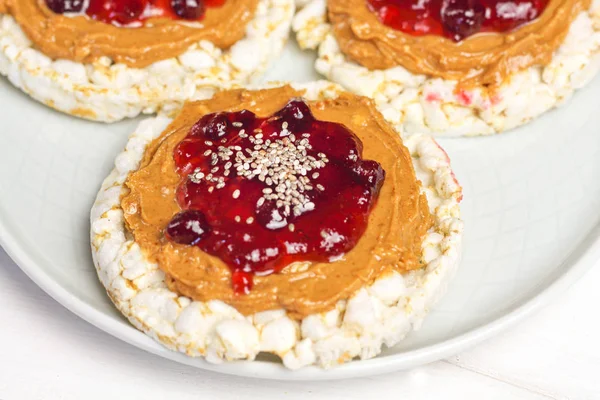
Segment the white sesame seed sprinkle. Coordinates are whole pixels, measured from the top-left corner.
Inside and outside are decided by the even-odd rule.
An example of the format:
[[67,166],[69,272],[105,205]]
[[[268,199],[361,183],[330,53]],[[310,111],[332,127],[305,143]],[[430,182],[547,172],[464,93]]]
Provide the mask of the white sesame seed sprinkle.
[[[258,200],[255,206],[260,207],[268,201],[274,202],[283,218],[314,210],[315,204],[310,200],[309,193],[314,187],[312,181],[321,175],[316,170],[325,167],[329,161],[326,155],[321,152],[311,156],[312,147],[309,141],[310,133],[296,135],[287,130],[289,123],[283,120],[278,138],[263,140],[264,136],[262,129],[258,128],[253,131],[253,136],[246,133],[244,129],[240,129],[238,136],[246,141],[244,145],[227,146],[219,145],[216,150],[206,149],[203,156],[211,158],[211,172],[205,176],[198,167],[188,178],[197,184],[202,180],[216,184],[208,189],[211,193],[216,189],[222,189],[231,174],[250,180],[256,178],[267,186],[263,190],[263,195]],[[236,199],[242,194],[237,188],[231,195]],[[321,184],[317,184],[316,189],[323,192],[325,188]],[[243,127],[242,122],[234,122],[232,126]],[[206,139],[205,144],[209,146],[215,145],[212,141]],[[254,218],[250,218],[245,221],[250,224]],[[225,138],[220,143],[228,143]]]

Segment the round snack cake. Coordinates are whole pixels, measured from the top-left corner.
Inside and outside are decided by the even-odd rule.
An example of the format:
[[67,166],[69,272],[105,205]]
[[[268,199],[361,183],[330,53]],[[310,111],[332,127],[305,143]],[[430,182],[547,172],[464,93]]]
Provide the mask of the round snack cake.
[[278,58],[287,39],[295,7],[293,0],[0,0],[0,75],[5,75],[16,86],[37,100],[59,111],[91,120],[110,122],[144,113],[169,110],[180,106],[186,100],[210,97],[216,88],[225,84],[251,82],[259,78],[270,63]]
[[169,348],[216,363],[226,360],[252,360],[261,352],[278,355],[286,367],[294,369],[313,364],[326,368],[358,358],[367,359],[379,354],[383,345],[393,346],[410,331],[419,327],[426,313],[443,292],[460,259],[462,227],[458,208],[462,195],[446,154],[431,137],[414,135],[405,142],[377,110],[371,99],[343,92],[328,82],[253,90],[230,90],[216,93],[212,99],[187,103],[173,119],[162,116],[143,121],[132,135],[124,152],[117,157],[114,170],[105,180],[91,212],[91,237],[93,258],[100,279],[117,308],[137,327]]
[[296,0],[301,8],[294,20],[293,29],[302,48],[318,48],[317,70],[354,93],[372,97],[386,117],[406,133],[427,133],[443,136],[484,135],[502,132],[525,123],[546,111],[565,102],[575,90],[585,85],[596,73],[600,65],[600,0],[594,0],[372,0]]

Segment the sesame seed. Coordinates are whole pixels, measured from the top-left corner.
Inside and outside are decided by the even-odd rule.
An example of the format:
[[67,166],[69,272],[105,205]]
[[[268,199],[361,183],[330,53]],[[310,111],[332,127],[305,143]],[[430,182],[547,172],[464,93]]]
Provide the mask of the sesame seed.
[[[300,215],[304,212],[312,210],[316,207],[310,200],[309,191],[314,190],[312,181],[321,175],[314,170],[325,167],[329,161],[324,153],[313,155],[308,154],[312,147],[308,139],[311,135],[307,133],[301,134],[302,138],[287,130],[289,123],[283,120],[277,140],[265,139],[262,129],[258,128],[253,131],[253,136],[246,133],[244,129],[240,129],[238,136],[242,138],[247,137],[248,141],[243,147],[239,145],[232,146],[220,145],[214,152],[207,148],[204,153],[206,157],[211,156],[211,172],[205,177],[199,169],[190,175],[190,179],[198,182],[202,179],[217,184],[209,188],[209,192],[226,187],[225,181],[233,169],[241,177],[250,180],[256,178],[266,186],[263,190],[263,195],[257,201],[256,206],[260,207],[267,201],[273,201],[282,214],[288,217],[292,214]],[[242,193],[237,188],[232,194],[233,198],[238,199]],[[222,171],[222,177],[212,176],[219,171]],[[210,140],[205,140],[206,145],[214,145]],[[325,190],[322,185],[315,185],[321,191]],[[241,127],[242,123],[236,122],[234,126]],[[245,221],[251,223],[254,218],[250,218]]]
[[295,230],[295,226],[294,224],[290,224],[289,223],[288,228],[290,232],[294,232]]
[[231,124],[235,127],[241,127],[244,125],[240,122],[234,122]]
[[211,193],[214,191],[214,187],[212,185],[210,188],[209,186],[208,192]]
[[316,185],[316,186],[319,191],[324,191],[325,189],[323,185],[319,184]]
[[241,217],[239,216],[235,216],[235,221],[239,223],[240,221],[241,223]]
[[189,175],[190,180],[194,183],[198,183],[204,178],[205,174],[198,168],[196,168],[193,172],[193,173]]
[[253,217],[249,217],[246,221],[247,224],[252,224],[254,220],[254,219]]

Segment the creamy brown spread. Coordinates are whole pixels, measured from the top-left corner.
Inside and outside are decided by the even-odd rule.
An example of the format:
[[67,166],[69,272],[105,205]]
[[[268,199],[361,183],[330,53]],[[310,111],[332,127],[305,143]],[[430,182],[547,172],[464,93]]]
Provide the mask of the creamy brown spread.
[[379,21],[375,13],[370,11],[366,0],[328,0],[328,11],[334,34],[344,54],[354,61],[370,69],[384,69],[401,66],[416,74],[424,74],[445,79],[459,81],[462,87],[486,85],[494,87],[504,82],[510,74],[534,65],[544,65],[549,63],[554,52],[564,40],[571,23],[579,13],[589,8],[591,0],[551,0],[542,15],[537,19],[508,33],[483,33],[475,35],[457,43],[444,37],[432,35],[422,36],[413,36],[386,26]]
[[175,199],[175,191],[181,180],[175,169],[174,148],[188,133],[193,124],[203,115],[219,111],[251,110],[260,117],[265,117],[280,109],[292,98],[302,94],[288,86],[280,88],[258,91],[230,91],[218,93],[213,99],[187,104],[163,134],[149,145],[138,170],[130,174],[125,184],[127,192],[121,202],[128,230],[151,260],[157,262],[166,274],[169,288],[199,301],[222,300],[245,314],[284,307],[292,317],[299,318],[314,313],[332,309],[338,300],[349,297],[352,293],[380,276],[393,270],[401,272],[421,267],[420,256],[423,237],[432,224],[426,197],[420,193],[420,184],[416,178],[410,155],[398,136],[389,126],[369,99],[348,94],[333,100],[309,102],[316,119],[344,124],[360,138],[364,145],[363,158],[378,161],[386,172],[386,179],[375,207],[371,213],[366,231],[355,247],[340,260],[331,262],[296,263],[285,268],[281,273],[264,276],[255,276],[253,289],[246,295],[234,293],[231,283],[231,271],[223,261],[204,252],[197,247],[182,245],[167,241],[163,235],[164,228],[180,208]]
[[116,62],[137,68],[143,68],[157,61],[177,56],[183,53],[193,44],[201,40],[209,41],[219,48],[226,49],[244,37],[247,23],[253,18],[258,0],[229,0],[221,7],[208,7],[205,16],[201,22],[191,24],[169,19],[154,19],[147,21],[143,27],[119,27],[106,23],[93,20],[85,16],[70,17],[53,13],[46,5],[44,0],[0,0],[0,13],[12,15],[28,37],[41,52],[53,59],[66,59],[79,62],[90,63],[102,56],[107,56]]

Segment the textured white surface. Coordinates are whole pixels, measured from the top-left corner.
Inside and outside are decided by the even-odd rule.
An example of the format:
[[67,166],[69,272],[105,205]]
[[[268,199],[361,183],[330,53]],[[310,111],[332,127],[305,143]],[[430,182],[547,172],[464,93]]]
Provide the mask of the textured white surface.
[[317,70],[331,80],[356,93],[374,98],[388,119],[395,122],[405,133],[430,133],[440,137],[487,135],[504,131],[526,123],[543,113],[566,102],[576,89],[581,88],[591,80],[600,67],[600,0],[594,0],[589,11],[582,12],[572,23],[569,32],[562,45],[558,48],[549,64],[543,67],[533,66],[523,71],[516,73],[493,94],[482,88],[455,91],[456,82],[424,75],[413,74],[401,66],[383,70],[370,70],[346,58],[340,49],[332,30],[326,19],[326,0],[311,0],[294,18],[293,29],[302,48],[318,48],[319,56],[315,64]]
[[1,347],[0,380],[0,398],[4,400],[103,400],[110,398],[161,400],[165,399],[274,400],[338,399],[353,400],[375,399],[392,400],[593,400],[600,398],[600,385],[596,372],[600,367],[600,321],[595,317],[600,298],[597,286],[600,281],[600,264],[558,299],[513,329],[455,357],[411,370],[372,377],[330,382],[278,382],[233,377],[200,370],[168,361],[130,346],[90,325],[63,308],[32,283],[0,249],[0,316],[3,326],[0,330],[0,341],[11,345]]
[[[591,263],[592,253],[579,260],[594,243],[585,236],[598,240],[600,228],[600,155],[600,115],[596,110],[600,79],[575,95],[568,106],[549,113],[515,133],[484,138],[443,140],[465,192],[462,211],[466,226],[463,262],[443,302],[432,312],[419,332],[375,359],[357,362],[329,371],[327,377],[360,376],[429,361],[459,350],[489,336],[548,298],[555,288],[571,281]],[[95,275],[89,255],[88,214],[99,184],[111,170],[114,157],[122,148],[137,121],[128,121],[109,126],[68,118],[32,101],[0,79],[0,108],[3,124],[0,140],[0,240],[13,242],[12,252],[36,267],[38,281],[90,320],[122,338],[166,357],[173,357],[121,318],[106,297]],[[308,72],[313,60],[289,46],[286,55],[271,73],[272,78],[314,79]],[[287,376],[263,364],[228,364],[220,371],[251,374],[268,371],[271,377],[294,377],[315,378],[323,376],[303,369]],[[29,341],[18,350],[39,349],[37,341]],[[15,309],[3,307],[4,312],[20,315]],[[38,330],[42,342],[46,331]]]
[[[289,319],[283,309],[266,311],[245,317],[222,301],[199,302],[180,295],[167,288],[164,274],[157,264],[148,261],[135,241],[128,236],[123,214],[129,212],[120,206],[124,183],[131,172],[137,170],[147,145],[161,135],[172,119],[160,116],[142,121],[131,134],[123,151],[116,157],[115,168],[104,181],[91,210],[91,247],[93,260],[100,280],[115,305],[133,325],[168,348],[193,357],[204,357],[208,362],[219,364],[225,361],[254,360],[259,352],[276,354],[287,368],[297,369],[313,364],[327,369],[359,357],[364,360],[377,356],[384,345],[390,347],[398,343],[413,329],[419,329],[425,316],[446,290],[460,260],[463,224],[460,218],[459,202],[462,198],[462,191],[452,171],[447,155],[430,136],[413,135],[404,142],[412,157],[411,161],[435,222],[423,240],[420,260],[425,267],[402,275],[396,272],[362,288],[351,296],[338,302],[335,308],[325,313],[309,315],[298,322]],[[304,95],[307,100],[321,100],[338,97],[339,87],[323,80],[304,84],[293,84],[294,88],[305,91]]]
[[202,99],[211,96],[216,87],[224,84],[253,82],[260,78],[269,65],[279,58],[288,35],[295,8],[293,0],[260,0],[253,18],[246,26],[245,37],[226,50],[221,50],[205,39],[193,45],[179,57],[161,60],[145,68],[130,68],[123,64],[114,63],[106,56],[89,65],[65,60],[52,60],[34,48],[12,16],[0,14],[0,75],[7,76],[12,83],[37,100],[59,111],[89,119],[106,122],[111,122],[134,117],[141,113],[150,114],[159,111],[166,111],[179,106],[187,99]]

